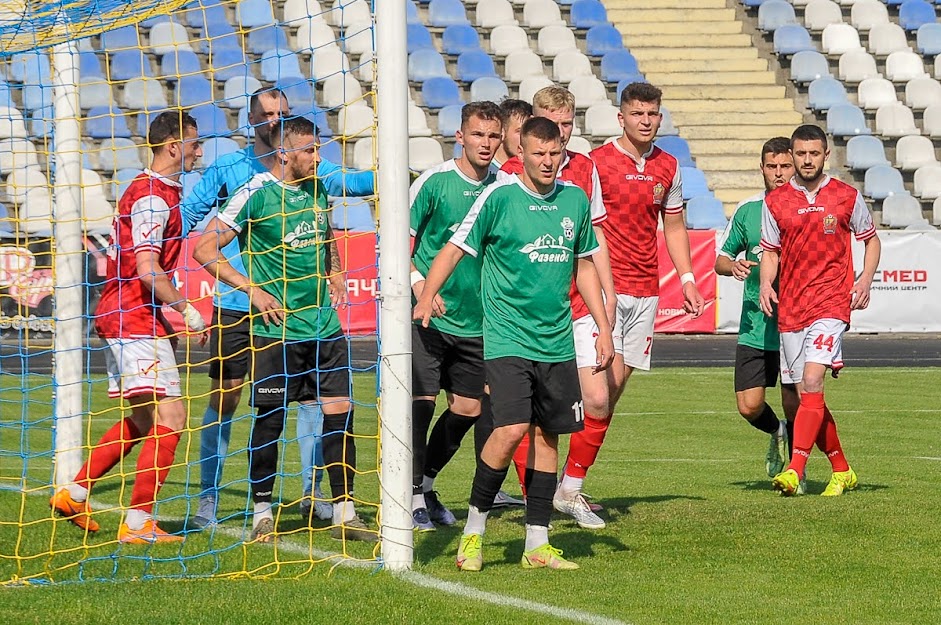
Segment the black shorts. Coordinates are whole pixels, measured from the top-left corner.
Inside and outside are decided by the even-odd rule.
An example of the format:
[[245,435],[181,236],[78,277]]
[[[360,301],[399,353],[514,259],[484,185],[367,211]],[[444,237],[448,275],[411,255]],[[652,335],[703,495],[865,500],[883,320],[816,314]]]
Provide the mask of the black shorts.
[[485,361],[495,427],[528,423],[533,423],[549,434],[565,434],[584,430],[584,414],[578,373],[575,359],[557,363],[544,363],[517,357],[505,357]]
[[780,351],[768,351],[738,344],[736,351],[734,382],[735,392],[741,392],[753,388],[772,388],[777,385],[780,368]]
[[217,307],[213,309],[212,324],[209,343],[209,377],[214,380],[232,380],[243,379],[248,375],[251,347],[251,323],[248,313]]
[[252,353],[252,405],[269,407],[286,406],[289,402],[318,400],[322,398],[351,397],[351,377],[348,339],[340,332],[329,338],[300,341],[289,341],[257,336],[252,337],[254,349]]
[[467,398],[480,398],[484,393],[484,380],[483,341],[482,337],[465,338],[442,332],[432,327],[426,328],[413,323],[412,328],[412,360],[413,396],[437,396],[441,389]]

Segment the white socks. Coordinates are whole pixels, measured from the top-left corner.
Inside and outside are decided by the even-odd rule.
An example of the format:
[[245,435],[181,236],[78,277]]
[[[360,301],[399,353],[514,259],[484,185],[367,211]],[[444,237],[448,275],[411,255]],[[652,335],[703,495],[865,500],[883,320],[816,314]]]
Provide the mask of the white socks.
[[146,522],[152,519],[152,515],[142,510],[132,508],[127,511],[125,523],[131,530],[137,531],[142,530]]
[[466,535],[476,534],[483,535],[485,531],[486,523],[489,512],[481,512],[476,506],[470,505],[468,511],[468,515],[467,522],[465,526],[463,534]]
[[426,508],[426,502],[423,494],[413,494],[412,499],[412,509],[414,513],[414,511],[422,508]]
[[78,484],[72,483],[65,487],[69,492],[72,499],[77,502],[83,502],[87,499],[88,493],[88,489]]
[[351,520],[356,516],[354,506],[352,501],[347,500],[334,503],[333,506],[333,523],[338,525]]
[[559,487],[561,491],[567,495],[572,495],[578,493],[580,493],[584,482],[584,478],[575,478],[563,473],[563,476]]
[[548,526],[537,526],[528,524],[525,526],[526,530],[526,535],[524,551],[528,552],[548,543]]
[[273,521],[272,505],[271,502],[258,502],[254,504],[253,527],[257,527],[260,522],[264,519],[268,519]]
[[435,478],[433,477],[423,476],[422,487],[423,492],[430,492],[434,490],[434,486]]

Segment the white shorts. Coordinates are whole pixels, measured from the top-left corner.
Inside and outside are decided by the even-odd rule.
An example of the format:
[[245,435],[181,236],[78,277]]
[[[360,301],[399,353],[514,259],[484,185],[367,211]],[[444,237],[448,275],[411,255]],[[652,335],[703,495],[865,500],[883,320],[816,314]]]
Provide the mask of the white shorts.
[[805,329],[798,331],[781,333],[780,350],[781,382],[795,384],[802,381],[804,367],[807,362],[825,365],[835,371],[843,368],[842,349],[842,338],[847,328],[847,324],[841,320],[829,318],[817,320]]
[[150,394],[161,396],[181,396],[180,377],[170,340],[162,338],[122,339],[106,338],[109,348],[106,352],[106,357],[109,380],[109,397],[114,398],[122,397],[127,398]]
[[[636,297],[619,293],[615,326],[612,332],[615,352],[623,357],[626,365],[636,369],[649,370],[654,325],[659,297]],[[599,329],[591,316],[587,315],[573,322],[577,368],[596,367],[595,340]]]

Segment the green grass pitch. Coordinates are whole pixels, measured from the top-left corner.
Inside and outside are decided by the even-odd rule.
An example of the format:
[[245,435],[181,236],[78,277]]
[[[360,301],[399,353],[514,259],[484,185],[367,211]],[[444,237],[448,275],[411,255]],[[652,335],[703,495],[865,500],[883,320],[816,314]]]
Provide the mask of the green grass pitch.
[[[183,547],[118,547],[114,542],[119,518],[117,503],[129,499],[129,485],[118,477],[103,481],[92,496],[116,511],[99,517],[103,531],[87,540],[71,524],[51,521],[48,504],[51,470],[48,378],[31,375],[25,396],[16,377],[0,375],[0,581],[53,571],[43,578],[68,583],[0,586],[0,621],[7,623],[256,623],[422,623],[463,622],[510,623],[620,622],[633,624],[816,623],[941,623],[939,510],[941,506],[941,369],[849,369],[827,384],[827,398],[837,420],[847,457],[860,476],[860,490],[832,499],[818,497],[829,477],[829,466],[818,450],[808,463],[809,496],[784,500],[771,491],[762,466],[768,439],[736,415],[730,369],[662,369],[633,378],[585,489],[604,505],[607,530],[583,531],[570,520],[555,515],[550,540],[583,568],[573,573],[522,570],[523,512],[512,510],[493,513],[484,542],[485,568],[480,574],[461,573],[453,566],[460,526],[415,536],[415,570],[424,581],[375,572],[375,565],[333,567],[336,559],[321,559],[344,548],[321,524],[307,530],[293,504],[300,491],[296,443],[282,448],[284,478],[279,479],[281,548],[241,544],[245,529],[247,417],[236,422],[224,477],[224,533],[188,535]],[[360,469],[356,496],[377,503],[375,381],[365,373],[356,379]],[[159,510],[168,529],[179,529],[199,490],[196,467],[177,466],[171,473]],[[437,483],[443,501],[463,519],[473,468],[471,438]],[[101,379],[89,384],[90,436],[93,440],[117,418]],[[205,404],[206,376],[194,374],[189,380],[192,427],[198,426]],[[177,460],[198,457],[198,435],[182,439]],[[367,545],[349,545],[348,555],[368,563],[374,555]],[[376,508],[363,504],[360,509],[372,523]],[[81,578],[121,581],[72,583]],[[776,390],[770,393],[773,405],[780,406]],[[574,610],[546,614],[548,607]],[[507,489],[516,492],[512,470]],[[294,438],[293,418],[285,433]]]

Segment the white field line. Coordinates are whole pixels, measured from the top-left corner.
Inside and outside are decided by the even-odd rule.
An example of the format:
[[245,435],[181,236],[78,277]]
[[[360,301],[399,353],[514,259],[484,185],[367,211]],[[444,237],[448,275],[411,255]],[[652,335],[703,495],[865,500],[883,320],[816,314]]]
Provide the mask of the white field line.
[[[728,410],[675,411],[645,411],[635,412],[631,411],[615,412],[614,416],[650,416],[673,415],[735,415],[735,408]],[[843,410],[838,408],[835,412],[835,416],[842,414],[862,414],[877,413],[882,414],[897,413],[906,414],[925,413],[929,414],[936,413],[941,413],[941,408],[935,409],[882,409],[876,408],[865,410]]]

